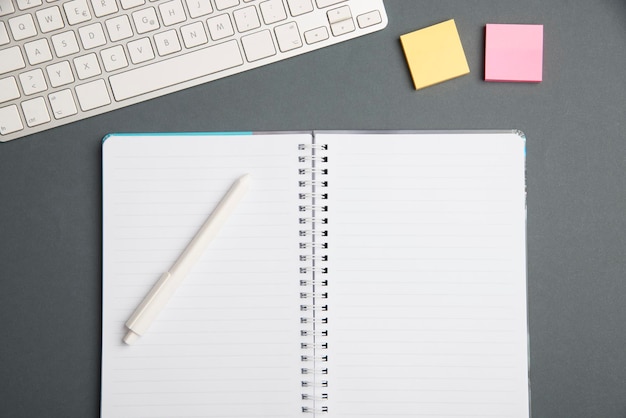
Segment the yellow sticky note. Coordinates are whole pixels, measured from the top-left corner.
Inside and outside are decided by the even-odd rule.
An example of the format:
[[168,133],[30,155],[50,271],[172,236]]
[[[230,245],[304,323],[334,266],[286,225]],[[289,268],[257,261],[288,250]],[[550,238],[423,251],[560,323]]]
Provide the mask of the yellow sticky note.
[[401,42],[416,90],[468,74],[470,71],[461,42],[454,19],[447,21],[400,36]]

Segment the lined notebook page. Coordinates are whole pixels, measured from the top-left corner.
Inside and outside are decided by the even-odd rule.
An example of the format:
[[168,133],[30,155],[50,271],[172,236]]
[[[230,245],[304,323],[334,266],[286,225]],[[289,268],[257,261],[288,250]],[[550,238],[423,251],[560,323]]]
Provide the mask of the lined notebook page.
[[429,134],[375,135],[317,134],[318,144],[329,143],[329,201],[328,344],[329,417],[468,417],[529,418],[526,299],[524,140],[515,134],[485,134]]
[[[102,417],[288,417],[300,410],[299,288],[296,273],[298,269],[298,241],[297,143],[311,141],[308,135],[218,136],[111,136],[103,144],[103,290]],[[253,177],[250,190],[147,333],[133,346],[123,345],[124,323],[161,274],[170,267],[235,180],[247,172]]]

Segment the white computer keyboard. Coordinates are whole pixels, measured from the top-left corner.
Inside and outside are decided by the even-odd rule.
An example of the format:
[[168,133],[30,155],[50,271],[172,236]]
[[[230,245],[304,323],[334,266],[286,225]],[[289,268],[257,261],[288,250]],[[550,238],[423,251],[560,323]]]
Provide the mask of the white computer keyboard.
[[382,0],[40,0],[0,0],[0,141],[4,142],[186,88],[295,56],[382,29],[388,23]]

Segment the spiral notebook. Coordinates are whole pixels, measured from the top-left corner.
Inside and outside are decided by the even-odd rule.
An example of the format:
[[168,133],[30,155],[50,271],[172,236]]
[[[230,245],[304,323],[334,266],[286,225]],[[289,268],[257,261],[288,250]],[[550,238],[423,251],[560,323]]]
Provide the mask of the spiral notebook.
[[[526,286],[525,138],[519,131],[493,132],[311,132],[207,134],[114,134],[103,142],[103,224],[102,417],[334,417],[470,417],[529,418],[529,391]],[[150,329],[134,346],[123,345],[124,323],[164,270],[168,269],[236,178],[246,173],[252,175],[251,189]]]

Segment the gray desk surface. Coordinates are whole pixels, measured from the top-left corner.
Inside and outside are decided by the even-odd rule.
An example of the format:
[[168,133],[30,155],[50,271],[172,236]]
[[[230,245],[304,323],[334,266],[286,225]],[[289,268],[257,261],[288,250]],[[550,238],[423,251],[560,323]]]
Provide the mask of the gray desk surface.
[[[622,0],[475,0],[386,0],[390,24],[384,31],[330,48],[12,142],[0,146],[0,417],[95,417],[99,415],[101,272],[101,137],[112,131],[189,131],[345,129],[522,129],[528,137],[528,284],[533,417],[626,417],[626,39],[626,2]],[[544,23],[544,81],[539,84],[499,84],[482,82],[485,23]],[[414,92],[399,42],[399,35],[455,17],[471,70],[470,75],[420,91]]]

